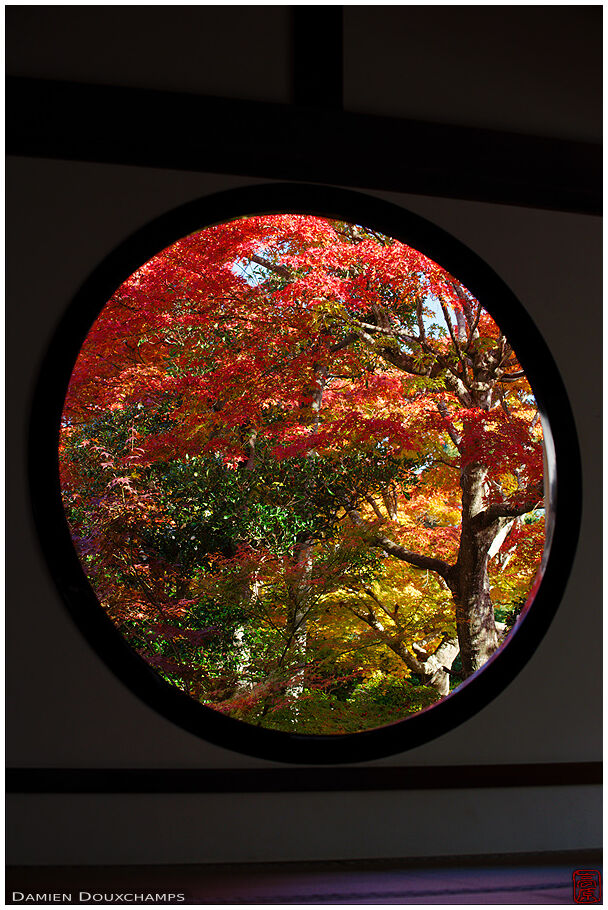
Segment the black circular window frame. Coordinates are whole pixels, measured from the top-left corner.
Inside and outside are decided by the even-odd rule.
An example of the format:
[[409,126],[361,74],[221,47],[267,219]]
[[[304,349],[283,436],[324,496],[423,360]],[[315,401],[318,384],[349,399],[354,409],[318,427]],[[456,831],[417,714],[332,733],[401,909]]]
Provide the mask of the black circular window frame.
[[[75,622],[95,651],[128,688],[166,718],[206,740],[229,749],[269,760],[310,764],[359,762],[405,751],[444,734],[484,708],[511,682],[536,650],[556,612],[571,570],[580,526],[582,492],[581,465],[574,419],[562,379],[544,340],[522,305],[492,269],[468,248],[437,226],[391,203],[359,193],[322,186],[295,184],[268,184],[225,191],[188,203],[162,216],[138,231],[109,254],[78,291],[56,330],[42,365],[34,396],[29,433],[28,470],[35,521],[50,572]],[[74,548],[61,501],[58,458],[59,427],[67,387],[78,353],[94,320],[120,284],[149,259],[184,236],[204,228],[249,215],[292,213],[332,218],[367,225],[422,252],[458,278],[496,320],[513,347],[534,392],[543,420],[546,440],[549,427],[554,451],[551,467],[551,508],[555,522],[544,574],[532,606],[509,641],[478,673],[443,700],[420,713],[388,726],[344,735],[302,735],[263,729],[233,719],[204,706],[163,680],[128,644],[105,613],[89,583]]]

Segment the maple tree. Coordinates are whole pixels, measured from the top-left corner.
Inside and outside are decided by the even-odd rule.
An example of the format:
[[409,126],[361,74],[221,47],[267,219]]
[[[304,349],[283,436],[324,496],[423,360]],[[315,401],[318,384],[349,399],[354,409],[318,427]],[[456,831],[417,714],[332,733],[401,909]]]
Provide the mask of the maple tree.
[[60,451],[62,496],[74,543],[100,603],[136,651],[168,680],[202,702],[251,723],[302,732],[349,732],[393,722],[432,704],[478,670],[503,643],[538,580],[544,545],[543,434],[534,396],[509,341],[479,302],[448,272],[413,248],[363,226],[301,214],[242,218],[194,233],[153,257],[120,286],[94,322],[75,364],[64,406]]

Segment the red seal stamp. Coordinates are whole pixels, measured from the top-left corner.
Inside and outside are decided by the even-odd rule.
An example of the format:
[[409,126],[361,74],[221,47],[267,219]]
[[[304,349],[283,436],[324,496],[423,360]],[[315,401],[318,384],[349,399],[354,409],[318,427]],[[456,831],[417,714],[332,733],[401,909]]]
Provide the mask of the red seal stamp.
[[573,872],[573,899],[575,903],[584,904],[601,903],[601,875],[598,870],[588,869],[581,869]]

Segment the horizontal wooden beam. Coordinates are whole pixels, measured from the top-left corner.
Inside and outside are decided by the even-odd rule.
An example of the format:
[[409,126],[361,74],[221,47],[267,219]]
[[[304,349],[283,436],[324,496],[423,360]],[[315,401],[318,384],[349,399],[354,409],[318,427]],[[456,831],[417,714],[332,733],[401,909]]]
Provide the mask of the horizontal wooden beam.
[[554,763],[405,767],[345,767],[238,769],[76,769],[11,768],[6,771],[7,793],[198,793],[239,792],[297,792],[455,789],[598,785],[602,780],[602,766],[600,762]]
[[152,167],[309,182],[536,207],[589,214],[601,213],[602,152],[599,144],[345,112],[341,110],[205,97],[191,94],[14,77],[6,79],[6,146],[10,155]]

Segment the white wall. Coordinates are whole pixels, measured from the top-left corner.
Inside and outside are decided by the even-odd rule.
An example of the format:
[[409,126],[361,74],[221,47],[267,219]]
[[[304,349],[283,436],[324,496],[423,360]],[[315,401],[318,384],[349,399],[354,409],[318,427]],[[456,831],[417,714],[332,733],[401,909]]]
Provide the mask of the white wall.
[[578,850],[601,845],[601,821],[598,815],[599,787],[549,787],[545,788],[392,792],[267,794],[145,795],[14,796],[8,798],[8,863],[31,865],[180,864],[396,858]]
[[[113,247],[152,217],[207,192],[261,181],[115,166],[13,159],[7,171],[8,219],[7,347],[8,351],[8,565],[7,627],[8,656],[7,762],[15,767],[256,768],[273,764],[212,746],[166,721],[128,692],[86,644],[68,616],[47,573],[32,525],[24,476],[24,432],[36,370],[53,328],[80,283]],[[598,760],[600,756],[600,416],[600,229],[599,218],[422,197],[379,194],[424,215],[466,243],[496,270],[528,309],[551,348],[566,384],[577,422],[583,457],[585,496],[582,536],[569,586],[553,624],[532,660],[500,697],[465,724],[428,744],[370,764],[401,766]],[[595,787],[491,791],[255,795],[139,796],[13,796],[9,802],[9,863],[175,862],[337,858],[346,856],[494,852],[598,846]],[[355,823],[365,834],[354,849],[351,831]],[[417,830],[415,842],[404,831]]]

